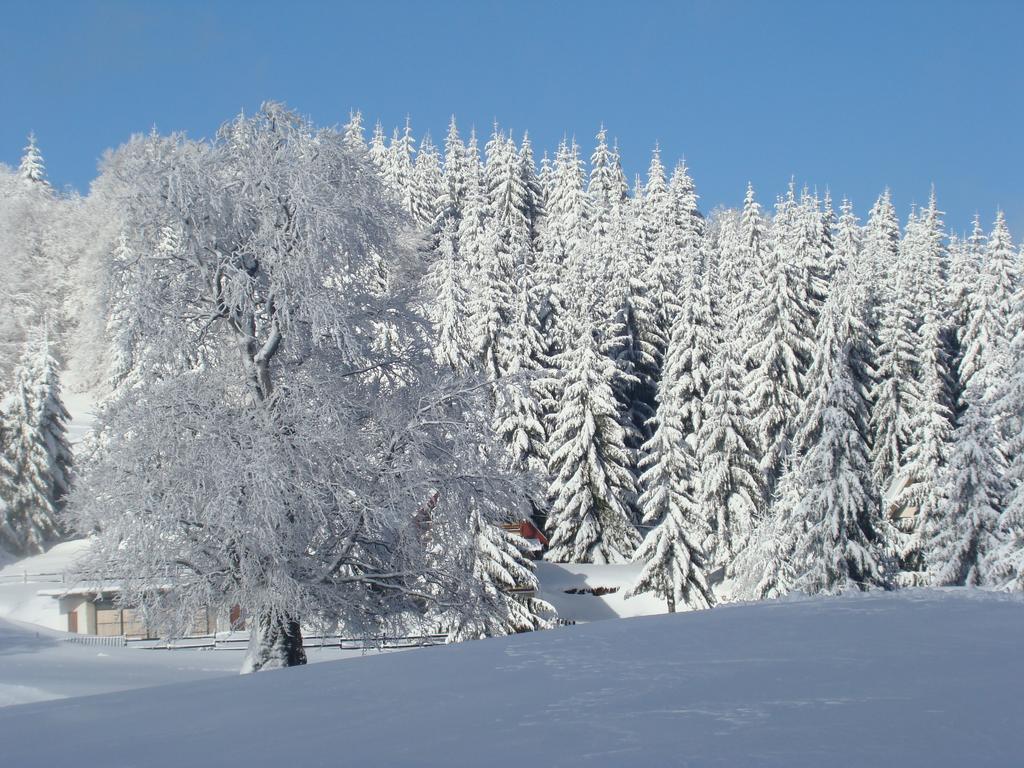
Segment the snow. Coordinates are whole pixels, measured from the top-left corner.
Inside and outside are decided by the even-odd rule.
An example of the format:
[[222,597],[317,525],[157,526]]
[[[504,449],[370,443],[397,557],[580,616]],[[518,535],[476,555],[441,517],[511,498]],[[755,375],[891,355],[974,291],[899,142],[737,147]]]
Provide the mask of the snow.
[[[644,564],[568,564],[539,561],[536,565],[536,571],[540,586],[539,597],[555,607],[561,619],[576,622],[588,622],[616,618],[624,618],[666,613],[666,601],[646,593],[626,600],[624,596],[640,574]],[[596,595],[578,590],[601,589],[615,589],[607,594]],[[574,595],[565,590],[577,590]]]
[[[837,766],[1015,766],[1024,747],[1024,702],[1018,694],[1024,666],[1018,643],[1024,628],[1024,602],[1014,597],[952,590],[907,592],[727,606],[707,611],[595,623],[549,631],[240,677],[220,677],[204,660],[216,653],[164,653],[178,667],[163,674],[192,682],[78,699],[32,703],[0,709],[0,736],[6,765],[37,766],[64,764],[71,744],[78,755],[103,754],[105,765],[156,768],[194,764],[195,755],[216,755],[218,765],[515,766]],[[0,654],[0,678],[16,695],[33,696],[32,688],[85,679],[113,664],[116,648],[76,670],[11,676],[11,667],[34,655],[39,665],[58,651],[17,635],[14,650]],[[6,633],[0,640],[6,650],[12,643]]]
[[59,613],[58,602],[55,598],[38,594],[42,590],[50,590],[61,587],[61,575],[73,569],[75,561],[88,551],[91,542],[87,539],[78,539],[56,545],[43,554],[12,562],[0,568],[0,618],[7,618],[56,630],[64,630],[67,626],[67,618]]
[[[132,647],[86,646],[66,641],[67,635],[40,627],[0,620],[0,708],[45,700],[78,697],[136,688],[146,688],[174,683],[238,675],[243,655],[241,648],[230,650],[178,649],[173,651]],[[310,662],[334,661],[364,655],[361,651],[307,648]],[[0,725],[0,734],[6,733]]]

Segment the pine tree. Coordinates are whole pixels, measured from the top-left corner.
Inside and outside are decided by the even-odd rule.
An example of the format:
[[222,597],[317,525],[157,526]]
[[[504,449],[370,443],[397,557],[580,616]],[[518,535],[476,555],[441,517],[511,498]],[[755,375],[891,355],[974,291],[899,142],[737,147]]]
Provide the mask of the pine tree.
[[384,170],[385,178],[396,194],[404,211],[415,219],[416,213],[414,199],[415,170],[414,166],[415,160],[416,143],[412,133],[411,120],[407,117],[404,129],[401,135],[395,130],[388,148]]
[[640,541],[630,518],[629,504],[635,491],[635,480],[630,469],[631,459],[624,445],[624,431],[618,419],[618,409],[611,389],[616,367],[599,352],[595,329],[580,334],[561,367],[560,396],[553,419],[554,425],[549,441],[552,511],[546,523],[551,536],[547,559],[559,562],[622,562],[628,559]]
[[577,145],[562,141],[556,154],[541,237],[540,261],[537,265],[537,283],[547,289],[539,310],[539,315],[549,353],[555,356],[569,347],[577,334],[576,324],[582,286],[578,284],[578,275],[588,232],[589,206],[584,186],[585,179]]
[[409,193],[409,204],[414,220],[423,228],[430,229],[436,226],[440,212],[439,204],[444,188],[444,184],[439,155],[428,134],[421,142],[415,160]]
[[912,435],[912,421],[917,411],[921,395],[916,378],[918,364],[918,344],[915,334],[915,309],[913,301],[914,252],[912,247],[914,227],[911,223],[894,273],[896,282],[889,304],[885,306],[881,324],[879,343],[874,353],[875,379],[871,394],[872,404],[871,418],[873,479],[885,499],[890,499],[894,480],[899,477],[906,462],[905,454]]
[[369,156],[374,166],[384,179],[388,181],[387,170],[389,156],[384,131],[380,121],[375,122],[374,130],[369,147]]
[[639,467],[642,472],[640,484],[643,491],[637,503],[645,523],[654,525],[634,554],[633,561],[645,565],[626,597],[650,591],[666,600],[668,612],[674,612],[680,603],[693,608],[711,607],[715,601],[705,575],[706,561],[702,545],[709,539],[710,529],[698,503],[699,487],[697,464],[686,432],[693,427],[684,417],[684,407],[692,397],[680,358],[686,351],[677,348],[685,340],[674,334],[668,350],[668,363],[659,385],[658,408],[653,436],[644,444]]
[[1017,591],[1024,590],[1024,294],[1024,289],[1017,294],[1010,331],[1013,335],[1009,357],[1009,370],[996,389],[992,411],[998,425],[1001,452],[1008,466],[1005,478],[1004,501],[998,525],[1000,542],[993,550],[986,563],[989,573],[989,582],[1001,588]]
[[966,390],[976,376],[981,376],[981,386],[987,389],[995,384],[1005,369],[1007,349],[1010,341],[1006,331],[1010,322],[1012,302],[1020,280],[1019,269],[1004,214],[1000,210],[983,251],[979,279],[968,301],[971,307],[971,315],[961,337],[962,356],[958,373],[961,390]]
[[801,236],[801,223],[792,187],[787,198],[779,201],[773,225],[773,245],[761,267],[761,285],[753,299],[751,329],[757,336],[750,341],[746,354],[747,377],[744,386],[760,449],[760,466],[770,493],[781,474],[788,448],[790,426],[798,409],[803,392],[804,378],[813,349],[813,315],[806,262],[798,247]]
[[349,122],[344,126],[343,133],[344,140],[347,146],[353,151],[359,153],[368,152],[368,147],[364,134],[362,113],[358,110],[350,112]]
[[704,546],[715,565],[725,565],[744,546],[758,514],[763,488],[756,457],[756,438],[745,406],[746,402],[742,388],[743,373],[737,339],[727,340],[720,346],[713,365],[711,382],[704,408],[704,420],[697,435],[696,455],[701,475],[701,517],[712,524],[712,539]]
[[28,145],[24,148],[24,152],[18,168],[18,173],[25,181],[47,185],[45,174],[45,165],[42,155],[37,146],[35,134],[30,132],[28,139]]
[[537,382],[543,345],[538,322],[527,290],[521,290],[518,295],[511,320],[503,365],[503,377],[495,383],[495,430],[509,450],[509,467],[517,472],[529,471],[539,478],[545,478],[547,455],[546,438],[541,401],[533,389]]
[[890,192],[887,187],[876,201],[870,212],[864,234],[864,257],[868,267],[866,284],[868,288],[868,311],[872,312],[889,301],[891,297],[890,291],[896,282],[896,274],[899,257],[900,232],[898,219],[893,206]]
[[524,555],[528,545],[521,537],[484,518],[476,508],[469,515],[468,535],[472,538],[468,550],[473,561],[467,565],[472,575],[471,585],[474,592],[465,605],[434,617],[447,633],[449,643],[544,629],[551,626],[556,612],[550,604],[534,596],[539,587],[532,563]]
[[703,424],[708,392],[713,376],[714,352],[718,335],[716,324],[717,310],[714,304],[711,274],[697,274],[690,278],[680,312],[673,323],[662,376],[669,376],[676,381],[680,393],[675,406],[679,411],[684,437],[693,445]]
[[793,586],[808,593],[840,591],[854,585],[862,589],[872,586],[887,586],[891,580],[889,561],[891,557],[885,523],[880,512],[878,495],[872,482],[868,440],[866,387],[868,375],[864,365],[866,329],[860,316],[862,305],[849,285],[841,285],[826,304],[817,328],[819,346],[808,377],[815,388],[808,393],[795,442],[799,458],[795,468],[804,494],[794,510],[800,535],[797,539],[794,557],[798,570]]
[[1001,506],[1006,489],[1006,460],[1000,445],[984,378],[980,376],[972,380],[965,391],[966,409],[954,434],[949,459],[942,477],[941,502],[922,522],[924,559],[930,583],[938,585],[995,586],[988,568],[989,560],[1001,550],[1000,529]]
[[432,299],[427,308],[436,333],[435,356],[439,364],[446,365],[457,373],[464,372],[469,367],[471,359],[471,346],[469,338],[467,308],[469,291],[466,284],[468,276],[457,250],[457,232],[455,222],[449,218],[440,234],[436,260],[432,266],[428,282],[432,292]]
[[809,389],[801,409],[786,472],[779,485],[779,497],[766,522],[758,527],[749,548],[738,556],[733,568],[740,573],[739,592],[744,597],[767,597],[796,589],[809,593],[836,593],[851,587],[887,586],[889,582],[887,538],[871,476],[867,438],[866,369],[864,363],[867,331],[860,317],[865,301],[843,280],[826,302],[817,326],[819,341],[808,377]]
[[458,228],[467,200],[469,183],[466,150],[459,133],[454,114],[450,120],[448,132],[445,140],[443,182],[441,197],[438,201],[438,220],[452,220]]
[[759,277],[764,274],[769,262],[771,248],[769,226],[756,197],[752,184],[748,183],[741,215],[737,223],[735,248],[728,247],[727,232],[722,233],[723,264],[722,268],[723,296],[729,301],[725,307],[734,327],[733,331],[751,344],[757,332],[754,321],[750,314],[759,285]]
[[61,401],[57,364],[51,354],[48,339],[44,338],[27,343],[14,377],[14,387],[3,403],[2,433],[3,459],[0,473],[5,477],[0,482],[7,486],[4,497],[5,508],[0,528],[0,546],[16,554],[37,554],[60,537],[60,512],[70,485],[71,452],[66,440],[66,423],[69,417]]
[[[918,351],[915,375],[917,402],[910,416],[910,438],[903,455],[903,467],[898,491],[888,497],[884,512],[887,518],[901,523],[903,536],[900,554],[901,568],[909,574],[923,571],[922,549],[923,543],[919,522],[925,514],[920,510],[931,510],[941,503],[938,483],[945,464],[952,432],[952,399],[948,353],[948,334],[945,322],[947,314],[944,280],[946,256],[943,229],[933,190],[929,204],[920,217],[914,260],[917,265],[917,307],[922,319],[915,336],[915,347]],[[905,580],[915,583],[917,576],[907,576]]]

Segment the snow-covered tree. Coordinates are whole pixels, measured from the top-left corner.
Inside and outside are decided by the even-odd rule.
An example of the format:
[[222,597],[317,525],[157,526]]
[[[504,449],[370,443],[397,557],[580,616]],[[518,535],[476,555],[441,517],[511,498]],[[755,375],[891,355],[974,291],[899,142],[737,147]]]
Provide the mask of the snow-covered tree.
[[[890,292],[891,301],[883,306],[879,343],[874,353],[875,378],[871,394],[872,461],[874,482],[884,496],[888,497],[893,482],[901,473],[906,462],[905,453],[912,436],[912,420],[917,411],[921,395],[916,376],[919,363],[919,346],[915,335],[914,276],[914,249],[906,247],[901,252],[899,262],[894,266],[895,286]],[[908,234],[905,245],[913,242]],[[913,232],[912,224],[907,231]]]
[[444,147],[443,187],[438,204],[438,219],[454,221],[457,228],[467,201],[468,187],[470,180],[468,176],[469,170],[467,166],[466,148],[460,136],[454,114],[450,121]]
[[983,250],[978,279],[967,300],[971,308],[969,320],[960,338],[961,357],[959,371],[960,387],[966,391],[974,377],[981,376],[981,386],[988,388],[995,385],[1007,365],[1005,357],[1010,340],[1007,336],[1014,296],[1020,281],[1020,268],[1003,212],[1000,211]]
[[743,371],[738,340],[732,338],[720,345],[712,368],[711,381],[704,408],[704,420],[696,437],[696,455],[701,477],[700,501],[701,517],[712,524],[712,538],[704,545],[714,565],[725,565],[744,546],[759,512],[763,491],[762,476],[757,463],[756,440],[748,414],[742,386]]
[[788,196],[779,201],[773,225],[773,245],[760,269],[760,286],[753,298],[751,328],[754,335],[747,348],[745,359],[748,372],[744,387],[760,450],[760,465],[770,493],[780,476],[788,450],[791,426],[803,395],[804,377],[813,349],[813,309],[805,258],[800,249],[802,225],[792,186]]
[[427,310],[434,325],[437,340],[435,350],[435,356],[438,362],[448,366],[457,373],[465,372],[471,363],[471,348],[468,329],[468,303],[469,291],[467,284],[469,276],[457,250],[457,231],[455,222],[449,218],[440,234],[436,257],[428,278],[433,293]]
[[550,627],[555,616],[554,607],[534,595],[539,587],[532,563],[524,554],[528,549],[527,542],[518,535],[489,520],[476,509],[470,513],[466,532],[471,544],[464,549],[471,562],[461,566],[472,575],[463,586],[471,595],[454,609],[442,607],[427,617],[442,628],[450,643],[538,630]]
[[363,120],[362,113],[358,110],[350,111],[350,118],[348,123],[343,127],[343,135],[346,143],[353,152],[368,152],[368,147],[364,135]]
[[890,301],[892,288],[896,283],[897,264],[899,260],[900,231],[898,219],[892,201],[890,191],[887,187],[876,201],[869,214],[864,234],[864,261],[867,267],[862,278],[868,290],[868,311],[873,312],[875,308]]
[[[109,167],[135,172],[103,181],[126,231],[156,236],[156,221],[182,233],[176,254],[157,260],[149,242],[133,265],[141,334],[165,363],[163,375],[109,401],[101,418],[96,451],[72,494],[68,510],[80,531],[97,533],[93,567],[122,581],[123,595],[163,625],[205,607],[224,610],[239,604],[250,618],[251,642],[243,668],[253,670],[303,663],[301,625],[369,632],[404,614],[422,614],[424,607],[462,594],[467,574],[452,561],[430,562],[423,543],[426,527],[464,528],[474,506],[491,519],[521,503],[506,475],[491,457],[498,454],[487,418],[486,389],[478,382],[456,379],[435,365],[427,321],[418,311],[426,266],[405,218],[376,181],[365,158],[353,153],[340,132],[316,129],[278,104],[266,104],[256,115],[227,123],[213,142],[138,137],[114,154]],[[205,349],[203,366],[183,365],[197,346]],[[378,344],[381,323],[387,323],[393,342],[386,350]],[[154,581],[173,580],[172,592],[154,591]],[[451,550],[467,545],[461,537],[448,543]]]
[[0,460],[0,484],[4,491],[0,503],[0,547],[13,553],[23,555],[38,554],[59,537],[62,530],[61,513],[70,485],[71,452],[66,437],[66,424],[69,418],[61,400],[58,366],[51,353],[48,339],[45,334],[26,345],[19,366],[15,369],[13,389],[0,405],[0,447],[4,456]]
[[[918,573],[923,569],[921,520],[941,503],[939,484],[948,453],[953,427],[951,376],[948,355],[947,311],[944,275],[945,249],[942,225],[933,192],[928,208],[922,212],[915,259],[917,266],[917,306],[922,318],[915,337],[916,357],[916,405],[910,415],[910,438],[903,454],[903,465],[897,491],[888,495],[883,511],[888,518],[902,522],[903,534],[910,526],[910,536],[901,536],[900,558],[903,571]],[[912,583],[917,577],[907,577]]]
[[666,600],[668,611],[673,613],[679,603],[694,608],[711,607],[715,601],[705,573],[707,564],[703,548],[710,535],[710,528],[698,501],[700,490],[698,469],[691,443],[686,439],[693,422],[686,418],[684,408],[692,396],[687,368],[675,361],[684,354],[676,351],[676,345],[686,341],[674,333],[669,345],[667,366],[659,384],[658,407],[653,436],[643,445],[640,463],[642,493],[637,501],[645,523],[654,525],[633,555],[634,562],[645,565],[626,597],[650,591]]
[[630,468],[632,460],[624,445],[625,436],[611,384],[616,375],[615,364],[600,353],[595,331],[591,328],[580,335],[573,348],[564,354],[558,385],[560,393],[548,442],[552,509],[547,521],[550,543],[547,559],[559,562],[615,563],[627,561],[640,541],[631,519],[629,505],[635,492],[635,480]]
[[922,549],[929,582],[939,585],[998,586],[992,579],[991,560],[1001,551],[1000,516],[1006,488],[1006,464],[984,382],[980,376],[969,384],[964,394],[967,406],[953,437],[953,443],[941,482],[941,503],[930,509],[924,508]]
[[31,182],[45,184],[45,166],[43,158],[36,142],[36,138],[34,133],[30,133],[28,140],[28,144],[24,149],[24,153],[22,157],[18,168],[18,172],[22,179]]
[[872,483],[867,438],[866,370],[863,361],[867,332],[859,315],[864,303],[846,283],[832,291],[817,325],[819,341],[808,376],[809,388],[801,410],[786,473],[768,523],[756,529],[750,547],[738,556],[733,568],[740,574],[739,595],[747,597],[767,597],[794,589],[811,593],[836,593],[852,587],[888,586],[890,578],[887,567],[889,555],[877,494]]

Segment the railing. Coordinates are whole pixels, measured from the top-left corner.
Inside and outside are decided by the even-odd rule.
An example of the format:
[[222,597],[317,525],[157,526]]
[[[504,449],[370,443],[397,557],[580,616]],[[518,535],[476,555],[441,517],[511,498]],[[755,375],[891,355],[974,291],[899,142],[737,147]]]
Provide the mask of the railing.
[[[319,648],[362,651],[424,647],[445,644],[447,635],[435,634],[433,635],[383,636],[361,638],[348,638],[337,636],[304,636],[303,642],[304,648],[311,649]],[[125,646],[150,650],[166,650],[193,649],[238,651],[247,649],[249,640],[248,636],[231,636],[227,637],[207,636],[198,636],[167,640],[139,639],[122,639]]]
[[65,572],[54,572],[36,573],[25,571],[17,573],[0,574],[0,583],[66,583],[67,578]]
[[64,642],[88,646],[117,647],[126,647],[128,643],[127,639],[123,636],[108,636],[86,635],[70,633],[63,637]]

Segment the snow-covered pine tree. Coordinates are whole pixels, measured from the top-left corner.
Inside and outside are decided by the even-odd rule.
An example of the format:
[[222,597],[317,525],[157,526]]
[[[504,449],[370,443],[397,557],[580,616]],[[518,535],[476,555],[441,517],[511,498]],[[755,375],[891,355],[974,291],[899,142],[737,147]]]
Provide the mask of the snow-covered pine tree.
[[807,294],[806,302],[811,314],[811,320],[815,325],[827,295],[831,274],[833,251],[831,239],[831,221],[826,233],[825,219],[818,196],[803,188],[795,214],[796,222],[793,233],[793,260],[802,265],[804,272],[804,283]]
[[877,493],[872,485],[867,436],[866,366],[866,329],[860,316],[866,302],[843,275],[823,308],[817,327],[819,341],[808,375],[808,392],[802,405],[785,476],[780,481],[778,499],[766,523],[756,528],[750,546],[736,558],[733,568],[738,573],[737,588],[738,596],[760,598],[784,593],[794,588],[809,593],[836,593],[852,587],[888,586],[888,541],[883,526]]
[[449,367],[456,373],[464,373],[469,367],[472,360],[469,333],[467,273],[457,249],[457,227],[453,219],[447,219],[439,237],[436,257],[428,277],[431,299],[428,305],[428,314],[435,328],[436,340],[434,352],[438,362]]
[[676,383],[679,395],[672,401],[678,410],[684,436],[692,447],[703,424],[708,392],[714,375],[713,368],[716,344],[719,337],[718,309],[715,305],[711,272],[705,268],[689,277],[680,311],[673,323],[662,376],[670,376]]
[[711,371],[711,381],[704,407],[704,419],[696,440],[696,456],[701,478],[700,501],[700,517],[710,522],[712,529],[711,540],[702,544],[712,564],[718,566],[727,564],[745,544],[759,512],[763,491],[762,477],[757,460],[756,436],[747,411],[743,387],[743,372],[738,339],[726,339],[718,348]]
[[421,142],[414,163],[410,192],[410,207],[414,220],[422,227],[428,229],[433,227],[439,219],[439,203],[444,187],[439,154],[428,133]]
[[912,220],[902,244],[898,262],[893,266],[895,285],[889,293],[889,302],[883,305],[878,345],[874,352],[875,377],[871,393],[872,464],[874,481],[884,499],[890,500],[894,481],[900,476],[906,461],[905,453],[912,436],[912,423],[921,395],[916,376],[920,361],[918,341],[915,335],[914,275],[915,265],[916,222]]
[[1002,453],[1008,465],[1005,481],[1005,498],[998,525],[1001,540],[988,559],[990,583],[1005,589],[1019,591],[1024,590],[1024,287],[1016,297],[1010,332],[1013,337],[1008,356],[1009,368],[996,389],[992,412],[999,426]]
[[624,434],[612,388],[617,371],[614,363],[600,353],[596,329],[589,327],[579,334],[572,348],[563,354],[558,386],[560,391],[548,443],[551,482],[549,490],[552,509],[547,521],[550,543],[547,559],[558,562],[614,563],[628,561],[640,540],[631,520],[629,506],[635,493],[635,480],[630,468],[632,459],[624,445]]
[[384,167],[385,177],[397,195],[403,210],[415,219],[416,214],[414,203],[416,141],[412,133],[411,120],[407,116],[403,131],[400,136],[396,127],[391,138]]
[[699,272],[703,266],[703,245],[705,226],[704,218],[698,207],[698,198],[695,185],[683,158],[675,166],[669,182],[669,192],[672,203],[674,225],[673,229],[679,239],[680,261],[679,287],[683,287],[694,273]]
[[923,570],[922,547],[922,532],[918,523],[925,516],[919,510],[934,509],[940,504],[939,483],[947,455],[953,427],[952,398],[948,352],[947,310],[945,281],[946,257],[943,227],[933,190],[928,207],[921,212],[913,258],[917,266],[917,309],[922,319],[915,335],[916,361],[916,404],[910,414],[910,437],[903,455],[903,465],[897,489],[886,500],[882,513],[900,529],[900,565],[904,581],[915,583],[918,577],[909,575]]
[[866,284],[868,288],[868,310],[873,313],[877,307],[887,304],[891,298],[891,291],[896,282],[896,274],[899,257],[900,232],[898,219],[891,198],[890,190],[886,188],[870,210],[864,234],[864,258],[869,267],[868,273],[870,277]]
[[46,184],[44,160],[36,142],[35,132],[29,134],[27,145],[24,149],[24,153],[19,164],[18,173],[25,181],[42,184]]
[[[674,332],[669,344],[666,366],[658,386],[658,410],[654,420],[654,434],[643,445],[639,464],[641,493],[637,505],[643,516],[643,522],[654,526],[634,553],[633,560],[645,566],[625,597],[650,592],[666,600],[668,612],[674,612],[679,604],[694,608],[710,607],[716,602],[705,573],[707,562],[702,546],[709,540],[710,528],[698,501],[700,490],[698,469],[688,431],[692,429],[692,422],[684,417],[692,396],[692,377],[687,365],[684,334]],[[686,324],[678,318],[673,331]]]
[[892,578],[889,536],[880,511],[878,494],[872,481],[868,438],[867,375],[866,365],[867,331],[862,319],[864,304],[858,289],[843,276],[825,305],[817,327],[818,347],[808,377],[811,388],[803,404],[801,422],[793,441],[798,458],[794,466],[802,496],[795,508],[793,523],[800,534],[795,541],[794,560],[796,567],[794,587],[808,593],[833,593],[852,587],[889,586]]
[[647,269],[642,273],[643,292],[652,306],[652,320],[640,329],[644,340],[654,351],[654,366],[645,374],[654,382],[659,379],[673,319],[679,308],[675,292],[680,276],[680,255],[670,247],[669,239],[673,230],[673,201],[664,167],[661,160],[659,147],[655,146],[650,161],[646,183],[638,209],[640,252]]
[[524,133],[517,155],[521,183],[525,192],[524,198],[528,221],[530,226],[529,237],[531,248],[536,249],[540,247],[540,232],[545,211],[545,192],[538,174],[531,141],[528,133]]
[[373,165],[384,180],[388,181],[387,167],[389,160],[388,148],[383,127],[379,119],[375,124],[374,129],[369,146],[369,156]]
[[1003,212],[999,211],[994,225],[983,250],[979,278],[968,298],[971,309],[971,315],[961,337],[960,345],[962,352],[958,374],[961,389],[966,390],[975,376],[983,376],[981,384],[986,390],[995,385],[1006,366],[1006,356],[1010,340],[1006,334],[1010,324],[1013,299],[1020,283],[1020,268]]
[[519,290],[512,311],[502,366],[503,376],[494,383],[494,412],[495,430],[508,450],[509,468],[518,472],[529,472],[542,481],[546,476],[547,452],[543,410],[540,399],[534,391],[541,365],[543,342],[533,305],[529,300],[530,290]]
[[745,360],[748,373],[743,387],[757,436],[761,468],[769,495],[780,477],[788,449],[791,426],[803,395],[804,377],[813,351],[814,313],[805,254],[798,247],[802,239],[802,223],[792,184],[788,196],[778,201],[772,234],[773,244],[760,268],[759,286],[753,298],[751,328],[754,335],[747,347]]
[[837,221],[830,192],[826,190],[821,211],[820,235],[821,239],[820,251],[822,262],[821,272],[826,288],[830,286],[841,268],[836,252],[835,240]]
[[[458,130],[455,116],[452,115],[445,141],[444,150],[443,184],[441,196],[438,202],[438,221],[450,220],[455,222],[457,230],[467,200],[468,188],[466,149]],[[441,228],[439,223],[436,228]]]
[[589,215],[584,173],[577,144],[563,141],[557,150],[550,186],[541,238],[541,246],[537,268],[537,284],[547,290],[539,307],[539,316],[550,355],[558,355],[571,345],[576,335],[576,320],[581,287],[576,280],[577,266],[581,259],[587,236]]
[[723,276],[727,281],[729,300],[728,310],[735,323],[734,332],[749,343],[753,342],[757,330],[755,321],[749,315],[759,286],[758,277],[765,275],[770,260],[771,246],[769,225],[757,200],[753,185],[748,182],[739,227],[739,247],[735,254],[736,258],[729,263],[727,274]]
[[955,347],[955,360],[959,362],[960,335],[968,324],[972,313],[973,288],[977,284],[985,246],[986,238],[979,216],[974,215],[971,234],[964,238],[951,238],[950,246],[949,303],[951,310],[951,323],[956,332],[953,340]]
[[66,439],[66,426],[69,416],[61,401],[58,369],[45,333],[41,338],[32,340],[25,345],[20,363],[14,374],[14,387],[2,403],[2,429],[3,465],[0,469],[5,487],[3,518],[0,522],[0,547],[19,555],[38,554],[59,538],[62,528],[60,513],[70,486],[71,452]]
[[973,376],[964,393],[966,407],[954,434],[949,457],[941,482],[941,503],[932,509],[924,508],[922,543],[923,556],[929,583],[936,585],[996,586],[989,565],[1003,549],[1000,530],[1002,503],[1006,492],[1007,468],[990,399],[990,391],[984,376]]
[[427,618],[438,624],[447,635],[448,643],[547,629],[552,625],[556,610],[548,603],[534,595],[539,588],[533,564],[524,554],[529,546],[518,534],[506,530],[474,509],[470,514],[466,533],[471,540],[464,550],[473,561],[465,567],[472,578],[466,582],[466,598],[462,605],[431,613]]
[[349,122],[343,127],[343,137],[348,147],[354,152],[368,152],[368,146],[364,135],[363,120],[362,113],[358,110],[350,111]]

